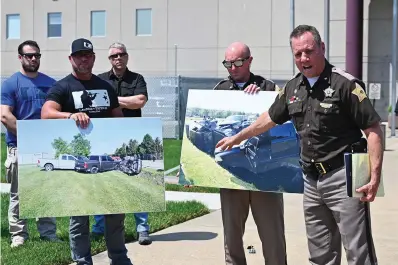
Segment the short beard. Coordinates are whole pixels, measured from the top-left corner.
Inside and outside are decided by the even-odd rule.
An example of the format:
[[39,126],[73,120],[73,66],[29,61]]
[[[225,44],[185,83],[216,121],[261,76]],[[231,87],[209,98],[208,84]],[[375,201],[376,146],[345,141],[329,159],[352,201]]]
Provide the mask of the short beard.
[[75,73],[80,74],[87,74],[91,73],[91,69],[87,69],[83,70],[78,67],[72,66],[73,69]]
[[22,64],[22,67],[25,72],[34,73],[36,73],[38,70],[40,66],[40,64],[38,64],[38,65],[34,67],[35,66],[31,66],[26,64]]

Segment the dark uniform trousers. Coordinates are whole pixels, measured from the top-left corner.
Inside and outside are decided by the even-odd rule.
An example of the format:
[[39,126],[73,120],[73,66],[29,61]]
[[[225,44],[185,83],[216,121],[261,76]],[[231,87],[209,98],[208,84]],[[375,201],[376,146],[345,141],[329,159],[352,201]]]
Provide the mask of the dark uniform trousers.
[[345,167],[330,172],[318,179],[316,179],[308,175],[304,177],[304,189],[303,202],[308,244],[310,256],[309,260],[312,265],[341,265],[341,241],[345,249],[348,265],[373,265],[377,264],[376,256],[370,229],[370,222],[369,203],[362,202],[357,198],[347,197],[346,184]]
[[285,235],[284,228],[284,217],[283,194],[279,193],[226,189],[220,189],[221,208],[224,231],[225,263],[229,265],[246,265],[245,251],[243,245],[243,237],[245,230],[245,225],[249,211],[249,207],[251,207],[252,214],[257,227],[258,233],[262,243],[262,247],[265,263],[271,265],[283,265],[287,264]]

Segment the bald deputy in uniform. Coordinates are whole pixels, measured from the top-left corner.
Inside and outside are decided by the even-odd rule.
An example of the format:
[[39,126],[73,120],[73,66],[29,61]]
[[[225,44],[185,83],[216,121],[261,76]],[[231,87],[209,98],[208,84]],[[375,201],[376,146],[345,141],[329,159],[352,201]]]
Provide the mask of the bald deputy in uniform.
[[[316,28],[306,25],[300,25],[290,34],[290,42],[296,65],[300,72],[286,84],[277,97],[268,112],[263,113],[256,121],[236,135],[222,139],[216,146],[223,150],[227,149],[247,138],[263,133],[277,124],[282,124],[292,118],[301,140],[301,162],[304,173],[304,185],[303,203],[308,243],[310,265],[341,265],[341,241],[344,245],[348,265],[369,265],[378,264],[371,234],[369,204],[375,197],[379,186],[383,156],[381,136],[380,119],[365,92],[365,86],[363,82],[329,63],[324,56],[324,45]],[[361,130],[366,134],[368,145],[368,151],[371,163],[371,181],[356,191],[365,193],[362,198],[347,198],[344,153],[349,152],[357,144],[363,142]]]
[[[283,194],[279,193],[275,193],[230,189],[220,189],[220,194],[222,217],[224,232],[225,262],[229,265],[247,265],[243,243],[243,237],[245,229],[245,225],[250,208],[258,230],[259,236],[262,242],[262,247],[264,258],[267,264],[286,265],[286,248],[284,226]],[[253,59],[249,47],[243,43],[235,42],[228,47],[225,52],[225,59],[222,63],[229,73],[228,79],[223,80],[214,87],[214,90],[242,90],[249,93],[255,93],[261,90],[266,91],[274,91],[278,88],[275,83],[251,72],[250,67]]]

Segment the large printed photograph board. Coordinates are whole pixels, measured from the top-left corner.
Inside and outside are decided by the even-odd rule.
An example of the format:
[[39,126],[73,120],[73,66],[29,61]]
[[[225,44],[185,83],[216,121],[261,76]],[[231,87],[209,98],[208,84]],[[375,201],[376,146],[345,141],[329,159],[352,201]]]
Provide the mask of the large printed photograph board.
[[98,118],[90,120],[89,126],[85,129],[77,126],[75,121],[62,119],[56,120],[23,120],[17,121],[18,133],[18,171],[20,214],[20,218],[53,217],[144,212],[165,211],[164,159],[163,154],[162,123],[160,118]]
[[242,91],[208,90],[189,90],[188,95],[181,154],[179,181],[180,185],[188,185],[269,192],[298,193],[303,193],[303,173],[299,163],[300,147],[299,137],[295,128],[291,121],[276,126],[266,132],[243,141],[230,149],[222,151],[214,146],[225,137],[234,135],[250,125],[264,112],[268,110],[279,93],[272,91],[261,91],[256,94],[249,94]]

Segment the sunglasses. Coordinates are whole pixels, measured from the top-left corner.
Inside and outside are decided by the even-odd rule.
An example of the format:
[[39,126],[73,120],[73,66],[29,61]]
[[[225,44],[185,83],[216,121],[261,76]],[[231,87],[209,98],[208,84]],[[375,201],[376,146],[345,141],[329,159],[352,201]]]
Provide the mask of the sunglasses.
[[227,61],[225,60],[221,63],[223,64],[225,68],[232,68],[232,65],[235,65],[235,67],[241,67],[243,65],[244,61],[248,60],[250,57],[249,58],[241,59],[234,61]]
[[39,53],[27,53],[23,54],[20,54],[21,56],[31,59],[34,57],[37,59],[40,59],[41,58],[41,54]]
[[125,56],[128,54],[124,52],[125,53],[119,53],[113,54],[108,57],[110,59],[115,59],[120,57],[120,58]]

